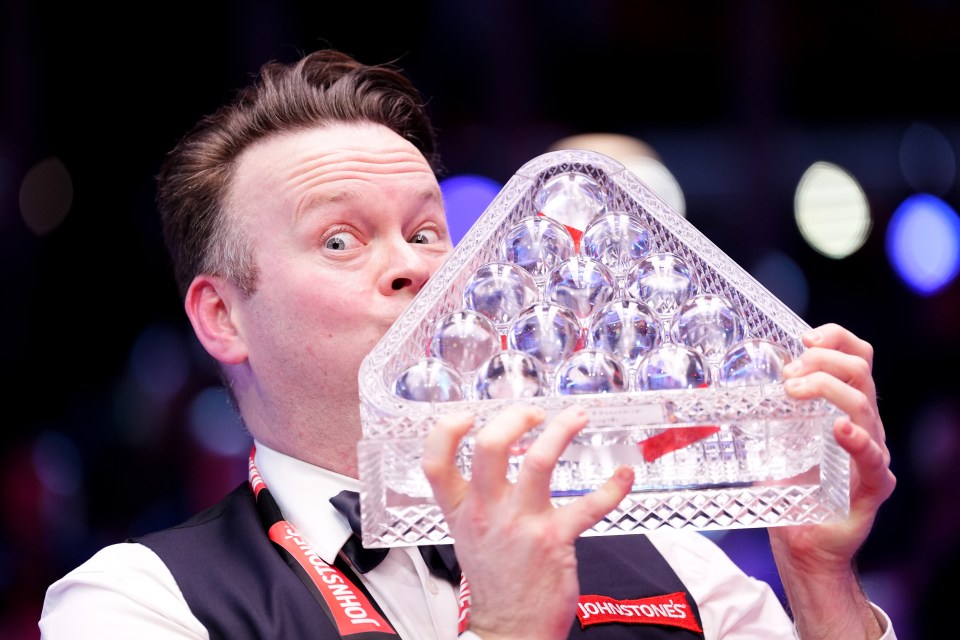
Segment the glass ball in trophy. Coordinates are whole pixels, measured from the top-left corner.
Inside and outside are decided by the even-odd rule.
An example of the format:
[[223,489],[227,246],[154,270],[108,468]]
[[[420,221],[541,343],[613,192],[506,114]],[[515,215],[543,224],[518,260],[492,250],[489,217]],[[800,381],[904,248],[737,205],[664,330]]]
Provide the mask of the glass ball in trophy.
[[551,302],[538,302],[521,312],[508,329],[507,334],[507,343],[509,348],[518,350],[537,357],[543,364],[547,371],[553,371],[566,358],[583,345],[583,330],[577,316],[567,307]]
[[680,307],[673,318],[670,330],[672,339],[677,343],[690,347],[700,352],[711,362],[715,362],[721,358],[725,352],[744,337],[744,322],[740,313],[728,299],[714,294],[698,294],[685,301]]
[[718,370],[718,382],[721,386],[734,387],[753,385],[759,386],[783,382],[783,367],[792,360],[789,353],[780,345],[768,340],[755,338],[741,341],[726,352],[720,362]]
[[557,175],[547,180],[537,194],[535,200],[538,212],[565,225],[582,230],[596,217],[606,213],[608,194],[602,185],[590,176],[579,172],[566,172]]
[[547,395],[546,380],[542,365],[538,358],[522,351],[508,349],[496,354],[482,364],[475,374],[475,392],[477,399],[520,399]]
[[570,232],[560,223],[550,218],[542,216],[532,216],[521,220],[507,230],[499,244],[499,251],[503,261],[516,264],[524,268],[540,283],[556,266],[576,254],[576,244]]
[[660,317],[671,316],[687,299],[696,294],[698,287],[697,279],[689,264],[674,253],[658,252],[645,256],[627,273],[626,282],[628,294],[648,304]]
[[663,337],[663,327],[657,315],[648,305],[633,298],[625,297],[618,297],[599,307],[592,316],[587,331],[588,344],[592,347],[606,350],[616,354],[629,366],[633,365],[644,355],[661,344]]
[[394,384],[393,391],[398,397],[413,401],[428,402],[445,402],[462,400],[464,396],[462,377],[454,368],[439,358],[425,357],[401,372]]
[[544,299],[571,309],[581,321],[587,321],[595,308],[613,299],[617,292],[617,288],[613,273],[604,265],[598,261],[581,255],[577,255],[557,265],[549,274],[544,285]]
[[650,230],[635,216],[620,212],[613,212],[595,218],[587,225],[580,242],[581,253],[602,263],[618,276],[624,275],[649,252],[650,240]]
[[684,389],[696,389],[711,386],[711,376],[709,365],[701,353],[687,346],[666,342],[645,355],[638,363],[636,375],[636,386],[637,390],[654,391]]
[[521,311],[539,299],[539,290],[533,276],[524,268],[516,264],[508,262],[493,262],[482,265],[476,269],[464,287],[463,296],[464,306],[490,319],[498,329],[503,329],[518,316]]
[[626,390],[628,383],[626,367],[616,355],[604,350],[587,348],[576,352],[562,362],[556,373],[556,393],[561,396],[621,392]]
[[462,309],[441,315],[434,323],[428,347],[428,355],[442,360],[452,366],[463,375],[471,373],[478,368],[480,364],[500,350],[501,342],[498,331],[490,319],[473,310]]

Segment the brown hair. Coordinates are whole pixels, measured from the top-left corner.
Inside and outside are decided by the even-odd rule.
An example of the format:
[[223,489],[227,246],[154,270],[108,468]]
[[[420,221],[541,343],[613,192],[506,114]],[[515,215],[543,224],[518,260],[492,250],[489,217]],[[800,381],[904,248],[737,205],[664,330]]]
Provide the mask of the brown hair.
[[316,51],[291,64],[270,62],[262,66],[255,82],[238,92],[234,100],[197,122],[165,157],[158,176],[157,200],[165,242],[171,258],[178,289],[183,297],[196,274],[205,273],[228,277],[249,296],[256,290],[259,275],[249,240],[240,224],[229,224],[223,212],[237,157],[253,143],[278,133],[336,123],[370,122],[385,125],[416,146],[436,173],[440,169],[435,134],[419,91],[399,69],[390,65],[366,66],[343,52],[330,49]]

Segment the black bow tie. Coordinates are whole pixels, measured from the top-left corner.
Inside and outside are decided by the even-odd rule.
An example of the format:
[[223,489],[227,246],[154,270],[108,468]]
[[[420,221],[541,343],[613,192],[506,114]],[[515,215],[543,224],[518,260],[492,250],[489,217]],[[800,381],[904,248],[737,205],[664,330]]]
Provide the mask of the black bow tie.
[[[364,548],[361,543],[361,526],[359,496],[357,492],[344,490],[330,499],[330,503],[347,518],[353,533],[342,549],[359,573],[366,573],[379,565],[389,552],[389,548]],[[431,546],[418,546],[419,550],[431,572],[455,585],[460,583],[460,570],[452,544]]]

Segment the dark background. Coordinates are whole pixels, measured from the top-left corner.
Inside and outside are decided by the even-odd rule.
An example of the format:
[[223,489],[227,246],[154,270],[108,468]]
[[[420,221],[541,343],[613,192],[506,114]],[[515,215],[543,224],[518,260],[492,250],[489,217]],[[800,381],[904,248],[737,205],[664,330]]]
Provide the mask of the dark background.
[[[448,174],[476,173],[502,182],[561,136],[597,131],[634,135],[652,145],[685,191],[687,218],[748,271],[771,249],[787,255],[803,269],[810,289],[803,317],[811,326],[832,320],[848,327],[876,347],[875,376],[898,484],[859,560],[867,592],[893,616],[901,640],[921,637],[947,618],[944,581],[956,565],[960,524],[955,493],[960,474],[960,410],[957,395],[959,286],[956,281],[930,297],[912,293],[896,276],[884,254],[884,230],[896,205],[916,190],[900,175],[898,141],[913,124],[936,128],[957,150],[960,140],[956,78],[960,8],[954,2],[658,2],[647,0],[360,3],[222,1],[113,6],[5,0],[0,6],[2,61],[0,152],[0,232],[3,405],[6,417],[0,459],[4,495],[0,539],[0,638],[34,638],[45,586],[105,545],[180,520],[244,478],[246,449],[219,456],[199,448],[186,427],[191,398],[217,380],[192,339],[166,261],[153,204],[153,179],[162,156],[192,123],[230,97],[268,59],[291,60],[314,48],[332,45],[371,63],[395,61],[410,73],[430,101]],[[843,261],[828,259],[805,245],[792,220],[793,188],[805,168],[817,159],[836,162],[859,180],[873,209],[874,228],[863,249]],[[32,166],[54,157],[69,171],[73,194],[67,218],[46,233],[32,233],[20,215],[19,185]],[[762,531],[739,531],[720,540],[753,574],[775,582]],[[169,366],[181,373],[172,389],[149,392],[151,367],[178,353],[187,355]],[[956,209],[960,198],[955,178],[940,196]]]

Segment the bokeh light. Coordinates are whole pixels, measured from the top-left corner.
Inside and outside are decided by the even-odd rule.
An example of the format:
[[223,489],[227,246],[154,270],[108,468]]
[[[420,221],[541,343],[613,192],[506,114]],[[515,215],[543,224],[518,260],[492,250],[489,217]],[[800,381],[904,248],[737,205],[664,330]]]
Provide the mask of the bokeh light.
[[917,478],[928,487],[933,488],[947,479],[952,483],[957,470],[956,466],[960,455],[960,407],[955,399],[938,397],[931,400],[925,405],[918,408],[909,430],[909,453],[913,467],[917,470]]
[[936,196],[929,194],[916,194],[907,198],[894,212],[887,229],[886,246],[888,258],[899,276],[912,290],[924,295],[930,295],[937,292],[955,278],[960,267],[960,219],[951,206]]
[[914,191],[932,193],[941,196],[947,193],[955,181],[956,169],[956,157],[950,142],[940,130],[926,123],[916,122],[909,126],[902,137],[899,152],[900,167],[904,178]]
[[869,206],[864,192],[857,181],[846,171],[835,164],[820,161],[812,164],[804,173],[797,186],[794,199],[794,213],[796,222],[802,236],[810,246],[823,255],[836,259],[845,258],[861,248],[869,234],[872,224]]
[[83,479],[83,468],[81,454],[74,442],[64,435],[53,431],[45,431],[38,436],[33,449],[33,462],[35,473],[45,489],[56,495],[67,496],[72,496],[80,492]]
[[28,171],[22,180],[19,197],[20,212],[26,226],[37,236],[46,235],[60,225],[66,217],[72,204],[73,196],[73,186],[69,171],[58,158],[48,158],[39,162]]
[[251,440],[243,428],[224,388],[215,386],[203,390],[194,397],[189,408],[189,431],[195,442],[204,450],[225,457],[233,457],[248,452]]
[[772,294],[796,313],[802,317],[806,314],[809,298],[809,286],[802,268],[790,257],[780,251],[770,251],[761,258],[751,271],[753,276]]
[[458,243],[485,210],[502,188],[501,184],[490,178],[478,175],[468,174],[462,174],[443,179],[440,183],[441,190],[444,201],[449,231],[454,244]]
[[130,372],[140,389],[152,399],[158,402],[167,401],[182,389],[190,373],[190,362],[186,343],[181,333],[172,327],[159,323],[155,323],[148,326],[138,337],[134,343],[130,355]]

